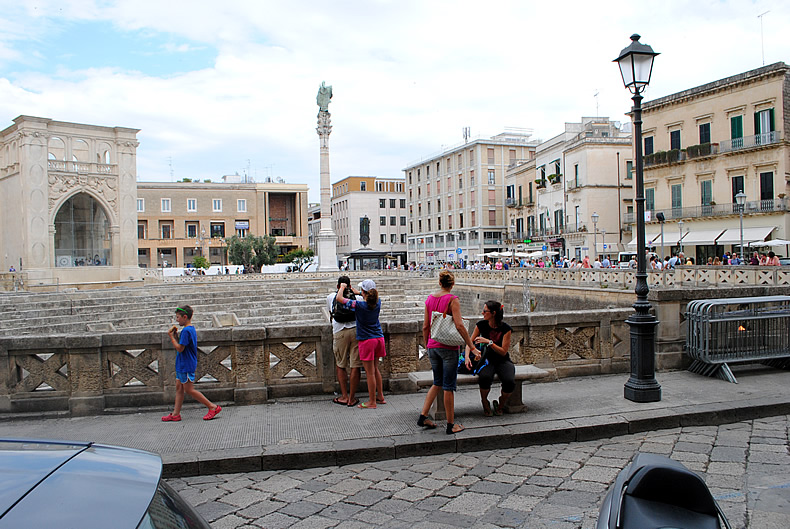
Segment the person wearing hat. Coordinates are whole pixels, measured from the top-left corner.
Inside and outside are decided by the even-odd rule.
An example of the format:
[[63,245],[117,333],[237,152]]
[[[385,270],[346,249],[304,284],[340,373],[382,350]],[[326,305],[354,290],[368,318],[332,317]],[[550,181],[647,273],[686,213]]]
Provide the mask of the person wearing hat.
[[335,301],[354,311],[356,320],[356,334],[360,359],[365,370],[368,388],[368,402],[359,403],[358,408],[376,408],[378,404],[386,404],[383,393],[383,381],[378,365],[378,359],[386,356],[384,336],[379,320],[381,305],[375,282],[367,278],[358,285],[363,298],[362,302],[343,297],[347,283],[340,283]]

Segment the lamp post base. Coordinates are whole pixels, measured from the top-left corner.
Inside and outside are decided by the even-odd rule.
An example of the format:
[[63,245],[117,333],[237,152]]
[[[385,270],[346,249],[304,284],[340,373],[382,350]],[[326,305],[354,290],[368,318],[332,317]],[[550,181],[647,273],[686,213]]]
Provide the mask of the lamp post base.
[[655,379],[655,328],[659,323],[655,316],[648,314],[633,314],[626,322],[630,325],[631,348],[630,356],[631,362],[631,375],[624,387],[624,398],[631,401],[643,403],[650,402],[657,402],[661,400],[661,387]]

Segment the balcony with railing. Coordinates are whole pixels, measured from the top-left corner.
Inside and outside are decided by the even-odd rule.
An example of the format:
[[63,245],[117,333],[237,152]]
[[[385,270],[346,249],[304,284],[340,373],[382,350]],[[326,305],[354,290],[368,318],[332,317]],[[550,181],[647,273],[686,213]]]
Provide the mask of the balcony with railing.
[[[739,215],[742,207],[744,214],[755,214],[790,211],[790,199],[784,197],[782,198],[750,201],[741,206],[735,203],[716,204],[656,210],[649,210],[650,218],[649,222],[657,223],[656,216],[659,212],[663,213],[666,220],[671,220],[720,217]],[[623,224],[635,224],[635,213],[626,213],[623,217]]]
[[722,153],[732,152],[756,148],[762,147],[768,145],[779,143],[781,139],[781,131],[773,131],[771,132],[727,140],[720,142],[719,152]]
[[48,167],[49,171],[84,174],[117,175],[117,165],[92,162],[71,161],[57,160],[48,160]]

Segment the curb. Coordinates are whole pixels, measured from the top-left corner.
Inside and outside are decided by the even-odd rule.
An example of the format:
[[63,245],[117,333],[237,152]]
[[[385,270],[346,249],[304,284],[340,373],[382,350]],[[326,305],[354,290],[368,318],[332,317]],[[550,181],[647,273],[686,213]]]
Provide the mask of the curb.
[[302,443],[249,447],[180,454],[166,454],[162,456],[164,478],[173,478],[220,474],[337,466],[394,459],[441,454],[524,447],[534,445],[585,441],[680,427],[720,425],[780,415],[790,414],[790,397],[765,397],[736,402],[725,402],[594,416],[468,429],[452,436],[445,435],[442,429],[392,437],[343,440],[320,443]]

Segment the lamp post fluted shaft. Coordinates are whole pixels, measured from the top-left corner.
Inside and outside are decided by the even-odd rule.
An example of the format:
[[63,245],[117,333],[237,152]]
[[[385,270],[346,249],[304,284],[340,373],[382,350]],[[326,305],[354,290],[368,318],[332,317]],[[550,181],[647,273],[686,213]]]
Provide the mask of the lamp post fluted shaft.
[[651,307],[648,298],[649,289],[647,281],[646,265],[645,206],[642,148],[642,115],[641,102],[643,98],[638,87],[634,92],[633,121],[636,175],[636,193],[637,267],[635,291],[637,298],[634,304],[635,313],[625,321],[630,325],[630,335],[631,341],[630,356],[631,374],[624,387],[624,398],[636,402],[655,402],[661,400],[661,388],[655,378],[655,329],[658,323],[656,317],[649,312]]

